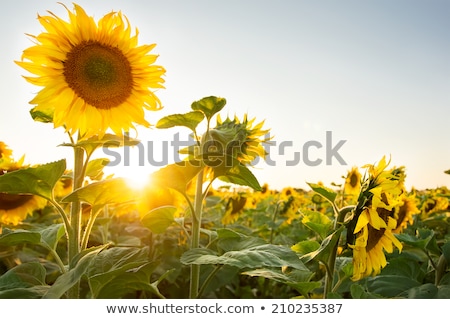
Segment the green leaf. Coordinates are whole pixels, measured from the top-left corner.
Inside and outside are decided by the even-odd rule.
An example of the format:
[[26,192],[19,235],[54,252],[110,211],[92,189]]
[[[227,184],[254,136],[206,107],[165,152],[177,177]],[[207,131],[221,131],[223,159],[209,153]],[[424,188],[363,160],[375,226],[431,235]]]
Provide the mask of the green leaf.
[[93,248],[87,252],[82,252],[82,257],[76,258],[78,262],[75,267],[58,277],[54,284],[50,288],[43,297],[43,299],[56,299],[60,298],[72,287],[79,282],[82,276],[86,274],[88,268],[91,262],[100,251],[105,248],[105,246],[101,246]]
[[34,299],[41,298],[49,288],[45,281],[46,277],[46,270],[39,262],[30,262],[21,264],[9,270],[0,277],[0,299]]
[[267,243],[261,238],[252,236],[248,236],[230,229],[226,228],[216,229],[218,241],[217,246],[224,251],[233,251],[247,249],[254,247],[261,246]]
[[97,158],[99,159],[95,159],[88,162],[85,175],[93,180],[99,180],[101,179],[103,175],[103,171],[104,167],[108,165],[110,161],[109,159],[105,158]]
[[401,233],[403,234],[394,234],[398,239],[408,245],[414,247],[419,248],[425,251],[427,250],[436,254],[436,255],[440,255],[440,250],[436,242],[435,234],[433,230],[429,229],[422,229],[417,230],[417,236],[413,236],[409,234]]
[[55,225],[50,225],[48,226],[44,229],[39,231],[39,232],[41,236],[41,242],[46,244],[49,247],[54,250],[55,250],[59,240],[63,237],[65,233],[65,229],[64,224],[53,224]]
[[301,210],[302,216],[303,214],[302,222],[304,225],[318,234],[322,240],[327,236],[332,226],[332,222],[325,214],[315,211],[305,210]]
[[166,116],[162,118],[157,122],[156,127],[162,129],[171,128],[177,126],[182,126],[186,127],[195,132],[195,130],[198,125],[205,117],[204,113],[197,111],[193,111],[183,114],[174,114]]
[[226,103],[226,99],[224,98],[217,97],[213,96],[209,96],[209,97],[202,98],[201,100],[193,102],[191,106],[191,108],[195,111],[200,111],[204,113],[208,121],[209,122],[212,117],[218,112],[222,110]]
[[23,288],[17,288],[6,290],[0,290],[0,299],[41,299],[43,295],[47,292],[50,287],[51,286],[31,286],[33,287]]
[[450,169],[443,172],[446,174],[450,174]]
[[194,177],[200,172],[203,167],[198,163],[188,161],[178,162],[179,163],[170,164],[162,168],[151,175],[152,182],[161,187],[171,188],[185,195],[187,185],[191,182]]
[[417,287],[422,284],[416,280],[407,277],[394,275],[380,275],[373,278],[368,278],[367,281],[368,288],[370,292],[384,296],[390,298],[395,297],[408,290],[412,288]]
[[44,267],[40,263],[36,262],[30,262],[21,264],[9,270],[4,274],[0,278],[0,291],[10,290],[16,288],[28,288],[34,286],[46,285],[45,281],[46,271]]
[[230,168],[229,168],[224,171],[222,167],[218,167],[214,169],[215,176],[219,177],[219,179],[225,182],[244,186],[248,186],[252,188],[257,191],[261,191],[262,189],[257,179],[249,169],[245,165],[239,164]]
[[164,233],[169,226],[175,222],[174,215],[177,210],[177,207],[171,206],[162,206],[164,207],[159,207],[152,210],[144,216],[141,220],[142,224],[156,234]]
[[441,246],[442,252],[448,264],[450,265],[450,242],[448,242]]
[[296,269],[309,271],[306,267],[299,259],[295,253],[287,247],[268,244],[263,245],[237,251],[229,251],[220,256],[218,256],[213,250],[202,248],[192,249],[184,253],[181,258],[181,262],[186,265],[195,264],[199,265],[208,264],[216,264],[233,266],[241,269],[248,268],[253,269],[263,267],[281,267],[288,266]]
[[154,292],[154,288],[149,284],[151,275],[157,266],[157,263],[148,261],[148,248],[143,249],[128,247],[115,247],[103,251],[93,258],[87,271],[89,284],[94,298],[118,298],[122,297],[128,293],[138,290],[149,290]]
[[350,292],[353,300],[354,299],[374,299],[382,297],[380,296],[367,291],[364,287],[356,283],[355,283],[350,286]]
[[306,240],[301,242],[300,242],[292,246],[291,249],[297,253],[301,254],[302,255],[310,253],[316,250],[320,247],[320,243],[316,241],[312,240]]
[[53,122],[53,110],[52,108],[48,108],[44,110],[42,110],[41,104],[40,106],[40,110],[36,110],[36,107],[30,110],[30,114],[34,121],[45,123],[49,123]]
[[311,183],[307,183],[313,190],[314,191],[322,196],[329,201],[329,202],[334,203],[337,195],[337,193],[331,189],[326,187],[322,185]]
[[41,234],[38,232],[31,231],[19,229],[18,230],[10,231],[6,229],[3,229],[3,233],[0,237],[0,245],[8,246],[12,246],[24,244],[39,244],[41,240]]
[[319,248],[315,251],[302,256],[301,258],[303,262],[307,263],[313,259],[320,261],[324,263],[327,263],[331,252],[336,246],[339,240],[340,235],[344,228],[340,227],[335,231],[323,240]]
[[435,285],[430,283],[425,283],[427,284],[419,285],[421,286],[411,288],[404,292],[399,295],[399,297],[403,297],[411,299],[428,299],[437,298],[438,294],[438,289]]
[[132,138],[126,133],[123,137],[112,134],[107,134],[103,135],[101,139],[96,135],[91,137],[87,139],[83,139],[74,144],[70,143],[66,143],[60,144],[60,146],[79,147],[84,149],[88,155],[91,155],[96,149],[100,147],[111,148],[126,146],[134,146],[140,143],[140,141],[136,139]]
[[33,167],[21,169],[4,174],[0,176],[0,192],[12,194],[31,194],[40,196],[49,200],[51,200],[53,196],[53,189],[55,185],[64,172],[66,167],[66,160],[61,160],[59,161]]
[[96,211],[104,206],[108,204],[129,202],[136,199],[136,194],[127,184],[124,178],[115,178],[113,179],[109,179],[93,183],[78,189],[62,199],[62,202],[72,202],[79,201],[88,203],[92,206],[92,210]]

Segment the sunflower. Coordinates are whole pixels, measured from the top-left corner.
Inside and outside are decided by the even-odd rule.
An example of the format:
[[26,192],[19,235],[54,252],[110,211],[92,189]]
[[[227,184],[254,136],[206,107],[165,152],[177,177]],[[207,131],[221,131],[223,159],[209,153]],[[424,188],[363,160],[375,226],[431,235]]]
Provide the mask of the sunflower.
[[409,224],[413,225],[413,216],[420,213],[420,211],[417,206],[416,196],[413,194],[410,195],[402,194],[401,198],[402,202],[401,206],[397,207],[395,217],[397,221],[397,226],[393,232],[398,233],[402,232]]
[[[254,125],[255,118],[248,120],[246,114],[241,122],[236,116],[232,120],[228,117],[223,121],[218,114],[216,127],[208,131],[203,137],[202,142],[203,147],[201,154],[210,156],[214,155],[214,158],[225,157],[225,162],[227,166],[231,166],[238,162],[245,165],[250,164],[259,157],[265,158],[266,152],[263,143],[266,143],[271,138],[266,136],[270,130],[263,130],[264,121]],[[216,161],[211,161],[212,162],[206,164],[213,167]],[[237,162],[232,161],[236,158]]]
[[36,77],[24,77],[30,83],[44,87],[30,102],[34,107],[32,113],[46,114],[51,119],[55,127],[63,127],[72,135],[78,131],[81,137],[89,137],[95,135],[103,136],[108,128],[118,135],[122,135],[124,130],[134,129],[134,123],[148,127],[150,124],[144,119],[144,109],[157,110],[161,108],[161,102],[151,89],[162,88],[164,68],[153,64],[159,56],[148,53],[154,48],[155,44],[138,46],[138,30],[133,36],[128,20],[120,11],[107,14],[96,23],[93,17],[88,16],[81,6],[74,4],[74,12],[68,10],[69,22],[65,21],[51,12],[46,16],[38,16],[38,20],[46,31],[36,36],[31,36],[36,45],[24,50],[21,61],[15,62]]
[[377,275],[387,264],[386,258],[384,252],[392,253],[394,246],[398,248],[400,252],[403,246],[393,234],[392,231],[396,226],[396,221],[388,216],[390,212],[383,209],[379,209],[380,215],[384,217],[378,217],[386,224],[386,228],[375,229],[369,222],[370,218],[367,212],[361,215],[358,221],[358,225],[354,232],[359,232],[359,234],[354,245],[349,245],[353,250],[353,273],[352,280],[358,280],[371,275]]
[[353,167],[348,173],[345,179],[344,190],[345,194],[348,195],[358,195],[361,189],[361,174],[358,169],[357,167]]
[[377,165],[366,165],[368,174],[362,183],[362,189],[355,210],[354,216],[347,226],[347,242],[349,247],[353,249],[353,280],[358,280],[366,276],[378,274],[387,263],[385,253],[392,253],[395,245],[401,252],[402,245],[393,234],[401,229],[401,224],[409,221],[409,217],[412,211],[406,206],[406,201],[403,184],[404,178],[403,170],[387,170],[387,164],[384,157]]
[[12,156],[12,152],[4,142],[0,141],[0,159],[5,158],[10,158]]

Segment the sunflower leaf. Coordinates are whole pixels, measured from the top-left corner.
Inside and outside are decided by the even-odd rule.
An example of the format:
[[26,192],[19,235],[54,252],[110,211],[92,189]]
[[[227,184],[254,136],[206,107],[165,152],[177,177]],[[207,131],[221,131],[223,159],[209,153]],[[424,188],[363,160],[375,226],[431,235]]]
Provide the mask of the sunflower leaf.
[[200,111],[193,111],[183,114],[174,114],[166,116],[162,118],[157,122],[156,127],[162,129],[171,128],[177,126],[184,126],[188,128],[194,132],[198,125],[205,117],[204,113]]
[[19,230],[10,231],[7,229],[3,229],[3,233],[0,237],[0,245],[9,246],[14,246],[22,244],[39,244],[41,241],[41,235],[39,232],[35,232],[26,230],[18,229]]
[[103,171],[104,167],[108,165],[110,161],[109,159],[105,158],[100,158],[89,161],[86,168],[86,176],[92,179],[93,180],[99,180],[101,179],[103,175]]
[[108,204],[129,202],[136,199],[135,191],[128,187],[124,178],[115,178],[113,179],[109,179],[93,183],[78,189],[62,199],[62,202],[72,202],[79,201],[88,203],[92,206],[93,212]]
[[203,248],[192,249],[184,253],[181,258],[181,262],[187,265],[194,264],[198,265],[211,264],[216,265],[218,264],[231,266],[243,269],[256,269],[262,267],[282,267],[287,266],[304,271],[309,271],[307,267],[302,263],[295,253],[288,247],[269,244],[265,244],[259,246],[251,247],[242,250],[228,251],[219,256],[217,253],[209,249]]
[[141,220],[142,224],[146,227],[150,229],[153,233],[158,234],[163,233],[169,226],[175,222],[174,215],[177,210],[177,208],[173,206],[164,206],[153,209],[144,216]]
[[201,100],[193,102],[191,106],[191,108],[195,111],[200,111],[204,113],[208,121],[209,122],[212,117],[218,112],[222,110],[226,103],[226,99],[224,98],[217,97],[213,96],[209,96],[209,97],[202,98]]
[[38,122],[47,123],[52,123],[53,121],[53,110],[36,110],[36,108],[34,108],[30,110],[30,114],[33,120]]
[[33,167],[21,169],[4,174],[0,176],[0,192],[11,194],[28,194],[37,195],[50,200],[53,198],[53,188],[64,172],[66,167],[66,162],[64,159],[59,161]]
[[201,170],[203,168],[200,162],[188,161],[183,161],[168,165],[162,168],[151,175],[152,181],[157,185],[161,187],[165,187],[173,189],[181,193],[182,194],[186,194],[186,189],[189,183]]
[[261,191],[262,189],[257,179],[251,171],[245,166],[241,164],[232,167],[225,171],[221,168],[217,169],[215,167],[214,171],[215,175],[221,180],[225,182],[231,183],[244,186],[248,186],[252,188],[257,191]]
[[314,191],[319,194],[332,203],[334,203],[335,200],[337,196],[337,193],[330,189],[324,186],[317,184],[311,183],[307,183],[313,190]]
[[335,231],[323,240],[319,248],[313,252],[303,255],[301,258],[304,263],[306,263],[314,259],[322,262],[326,264],[328,261],[331,252],[335,247],[338,242],[340,235],[344,228],[345,227],[340,227]]

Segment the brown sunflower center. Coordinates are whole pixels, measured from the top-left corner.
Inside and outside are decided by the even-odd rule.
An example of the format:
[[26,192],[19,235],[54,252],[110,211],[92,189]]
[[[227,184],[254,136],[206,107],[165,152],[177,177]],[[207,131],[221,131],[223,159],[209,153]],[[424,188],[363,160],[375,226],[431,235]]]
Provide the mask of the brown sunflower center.
[[[386,229],[385,228],[381,228],[378,230],[374,228],[369,224],[368,227],[368,235],[367,248],[366,246],[367,251],[368,251],[375,247],[376,245],[384,235]],[[389,217],[390,216],[392,212],[384,208],[383,208],[378,207],[377,210],[378,215],[384,220],[387,225]]]
[[64,65],[64,75],[69,87],[73,89],[75,93],[87,103],[99,109],[108,109],[116,107],[123,103],[131,94],[133,86],[133,78],[130,63],[119,48],[101,44],[95,41],[84,41],[77,45],[68,53]]
[[353,174],[350,175],[350,183],[349,183],[352,188],[356,188],[358,184],[359,180],[358,176],[356,176],[358,175],[353,173]]
[[31,199],[33,195],[17,195],[2,193],[0,193],[0,210],[10,210],[14,209],[23,205]]

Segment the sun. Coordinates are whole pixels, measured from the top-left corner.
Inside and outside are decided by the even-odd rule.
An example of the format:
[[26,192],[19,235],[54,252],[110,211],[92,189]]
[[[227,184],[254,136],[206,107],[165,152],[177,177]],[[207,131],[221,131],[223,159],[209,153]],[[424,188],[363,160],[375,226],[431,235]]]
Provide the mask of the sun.
[[119,177],[125,179],[128,186],[136,191],[140,191],[152,183],[151,179],[151,175],[153,171],[152,167],[144,166],[122,166],[110,167],[106,166],[104,171],[106,176],[113,174],[114,177]]

